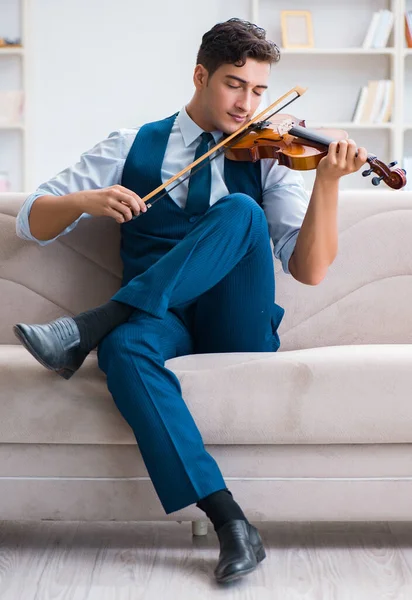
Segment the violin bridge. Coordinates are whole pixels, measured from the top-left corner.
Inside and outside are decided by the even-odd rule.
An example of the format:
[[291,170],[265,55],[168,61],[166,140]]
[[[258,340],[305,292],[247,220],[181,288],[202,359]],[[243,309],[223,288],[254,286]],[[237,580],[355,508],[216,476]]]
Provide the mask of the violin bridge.
[[286,119],[277,125],[277,132],[279,136],[281,136],[287,134],[293,126],[293,120],[289,118],[290,119]]

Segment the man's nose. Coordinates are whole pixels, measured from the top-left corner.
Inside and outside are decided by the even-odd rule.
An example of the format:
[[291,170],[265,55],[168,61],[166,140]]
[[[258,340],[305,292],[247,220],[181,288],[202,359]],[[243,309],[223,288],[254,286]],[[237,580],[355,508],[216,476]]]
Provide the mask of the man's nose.
[[245,113],[249,113],[251,108],[251,94],[249,93],[245,93],[239,100],[238,104],[237,102],[237,107]]

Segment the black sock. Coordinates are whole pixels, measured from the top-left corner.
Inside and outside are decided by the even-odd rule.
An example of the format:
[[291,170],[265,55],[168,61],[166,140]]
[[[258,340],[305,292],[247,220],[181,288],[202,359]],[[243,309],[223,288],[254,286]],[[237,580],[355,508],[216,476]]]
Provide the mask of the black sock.
[[73,318],[79,328],[81,341],[79,346],[84,352],[89,352],[98,345],[102,338],[117,326],[127,321],[131,315],[136,309],[132,306],[119,302],[110,300],[109,302],[94,309],[81,313]]
[[228,521],[234,519],[243,520],[248,522],[242,510],[233,498],[231,492],[227,489],[223,489],[213,493],[199,501],[196,506],[205,512],[208,517],[213,524],[215,531],[216,531]]

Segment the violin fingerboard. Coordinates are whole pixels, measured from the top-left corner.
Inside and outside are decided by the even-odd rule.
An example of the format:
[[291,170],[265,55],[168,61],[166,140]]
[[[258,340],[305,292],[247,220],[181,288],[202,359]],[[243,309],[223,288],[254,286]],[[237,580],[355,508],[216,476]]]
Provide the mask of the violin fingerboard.
[[315,131],[296,125],[289,130],[289,134],[293,135],[311,142],[317,143],[329,147],[330,143],[337,141],[332,138],[322,135]]

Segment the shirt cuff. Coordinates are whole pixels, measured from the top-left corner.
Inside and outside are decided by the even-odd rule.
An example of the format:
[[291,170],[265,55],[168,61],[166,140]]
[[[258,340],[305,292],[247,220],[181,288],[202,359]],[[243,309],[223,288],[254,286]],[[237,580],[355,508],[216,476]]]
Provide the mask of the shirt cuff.
[[280,250],[278,258],[280,258],[282,265],[283,270],[286,274],[290,274],[289,267],[289,261],[295,248],[297,237],[299,233],[299,230],[296,230],[292,235],[285,243]]
[[20,209],[16,219],[16,235],[24,240],[36,242],[39,246],[45,246],[53,242],[59,237],[68,233],[74,229],[79,221],[84,217],[91,217],[85,213],[84,213],[56,237],[49,240],[39,240],[33,236],[30,230],[29,217],[32,206],[36,199],[45,195],[50,195],[50,193],[42,190],[37,190],[36,192],[27,197]]
[[32,236],[30,229],[29,221],[29,217],[32,206],[35,200],[39,197],[46,194],[46,192],[35,192],[26,198],[18,213],[16,220],[16,232],[17,236],[25,240],[31,241],[35,241],[40,244],[43,244],[43,242],[38,240]]

